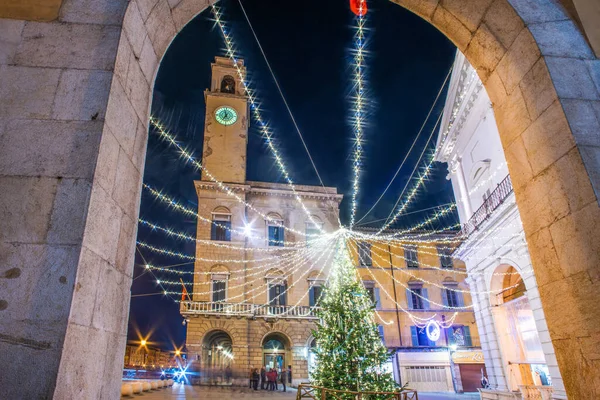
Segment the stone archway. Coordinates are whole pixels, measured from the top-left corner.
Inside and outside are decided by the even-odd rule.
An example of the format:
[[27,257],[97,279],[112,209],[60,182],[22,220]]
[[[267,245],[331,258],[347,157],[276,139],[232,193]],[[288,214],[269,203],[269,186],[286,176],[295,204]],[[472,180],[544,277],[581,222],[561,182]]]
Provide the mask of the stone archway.
[[[160,60],[172,39],[189,20],[208,6],[207,0],[112,0],[53,0],[58,18],[41,16],[34,10],[17,14],[33,21],[1,20],[0,90],[0,256],[5,270],[0,312],[5,323],[0,332],[0,355],[8,367],[0,379],[0,385],[8,397],[83,398],[116,397],[125,339],[135,234],[147,135],[147,122],[153,81]],[[600,372],[594,349],[599,345],[598,310],[585,305],[599,303],[598,276],[600,209],[600,141],[598,137],[600,66],[574,20],[554,0],[393,0],[433,24],[458,46],[477,70],[491,98],[525,230],[547,320],[568,394],[576,399],[596,398],[600,389],[592,384]],[[24,375],[31,379],[26,386],[22,384]],[[40,371],[32,377],[31,368]]]

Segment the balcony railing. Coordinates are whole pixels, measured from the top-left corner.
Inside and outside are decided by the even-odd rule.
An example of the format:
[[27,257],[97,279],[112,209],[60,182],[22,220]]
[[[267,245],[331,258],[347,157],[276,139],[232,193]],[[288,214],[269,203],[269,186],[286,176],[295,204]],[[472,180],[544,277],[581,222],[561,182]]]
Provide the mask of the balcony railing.
[[502,205],[509,195],[513,192],[513,188],[510,175],[507,175],[498,185],[494,191],[489,195],[481,206],[471,217],[468,222],[463,225],[462,231],[463,235],[467,236],[474,232],[482,223],[486,221],[495,210],[501,205]]
[[182,301],[180,307],[181,314],[186,315],[205,315],[228,316],[251,317],[273,318],[296,319],[316,319],[319,307],[299,306],[288,306],[242,303],[209,302],[187,301]]

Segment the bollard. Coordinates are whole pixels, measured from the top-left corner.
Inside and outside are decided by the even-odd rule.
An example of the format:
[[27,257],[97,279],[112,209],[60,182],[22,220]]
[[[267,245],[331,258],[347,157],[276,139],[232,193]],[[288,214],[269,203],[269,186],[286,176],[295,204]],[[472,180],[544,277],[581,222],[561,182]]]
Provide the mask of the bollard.
[[147,391],[151,390],[151,386],[150,382],[146,382],[148,381],[142,383],[142,385],[143,391]]
[[132,396],[134,392],[133,389],[133,385],[129,383],[122,383],[121,390],[121,396]]
[[134,382],[132,383],[131,383],[133,391],[133,393],[139,394],[142,393],[143,389],[143,386],[141,382]]

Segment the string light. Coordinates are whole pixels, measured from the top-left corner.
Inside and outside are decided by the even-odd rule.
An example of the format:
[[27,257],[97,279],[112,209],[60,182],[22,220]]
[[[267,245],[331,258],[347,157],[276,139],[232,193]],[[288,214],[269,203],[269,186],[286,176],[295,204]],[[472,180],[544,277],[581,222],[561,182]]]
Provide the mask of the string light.
[[233,40],[230,34],[227,33],[227,29],[222,19],[221,13],[214,3],[210,5],[214,18],[222,34],[225,42],[227,55],[233,63],[234,68],[235,68],[239,79],[246,92],[251,111],[258,125],[260,131],[265,138],[268,146],[273,154],[280,171],[293,193],[296,200],[313,225],[321,232],[323,231],[319,224],[316,223],[296,190],[295,186],[284,164],[281,156],[279,152],[275,147],[270,127],[268,125],[261,116],[260,109],[254,94],[246,80],[244,72],[239,66],[238,59],[235,53]]
[[354,50],[355,54],[354,59],[354,81],[355,91],[353,109],[354,114],[352,119],[353,123],[354,137],[355,146],[353,157],[353,178],[351,204],[350,228],[354,225],[357,208],[357,200],[359,189],[363,148],[364,109],[365,95],[364,59],[365,49],[365,37],[364,33],[365,27],[366,13],[363,13],[363,2],[361,1],[359,5],[359,14],[356,18],[356,22],[354,44]]

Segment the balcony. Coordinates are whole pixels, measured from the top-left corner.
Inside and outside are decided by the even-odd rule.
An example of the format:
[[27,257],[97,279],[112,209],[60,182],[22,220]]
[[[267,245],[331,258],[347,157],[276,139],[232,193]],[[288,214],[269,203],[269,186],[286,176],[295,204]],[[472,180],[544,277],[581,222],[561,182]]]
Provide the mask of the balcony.
[[494,191],[489,195],[479,209],[475,211],[467,223],[464,224],[462,228],[462,234],[468,236],[478,229],[492,214],[497,208],[501,206],[511,193],[513,193],[513,186],[509,175],[507,175],[498,185]]
[[277,318],[288,319],[317,319],[317,313],[320,307],[298,306],[279,306],[264,304],[236,303],[214,302],[182,301],[180,305],[180,311],[183,316],[197,316],[201,315],[206,316],[214,316],[243,317],[273,319]]

